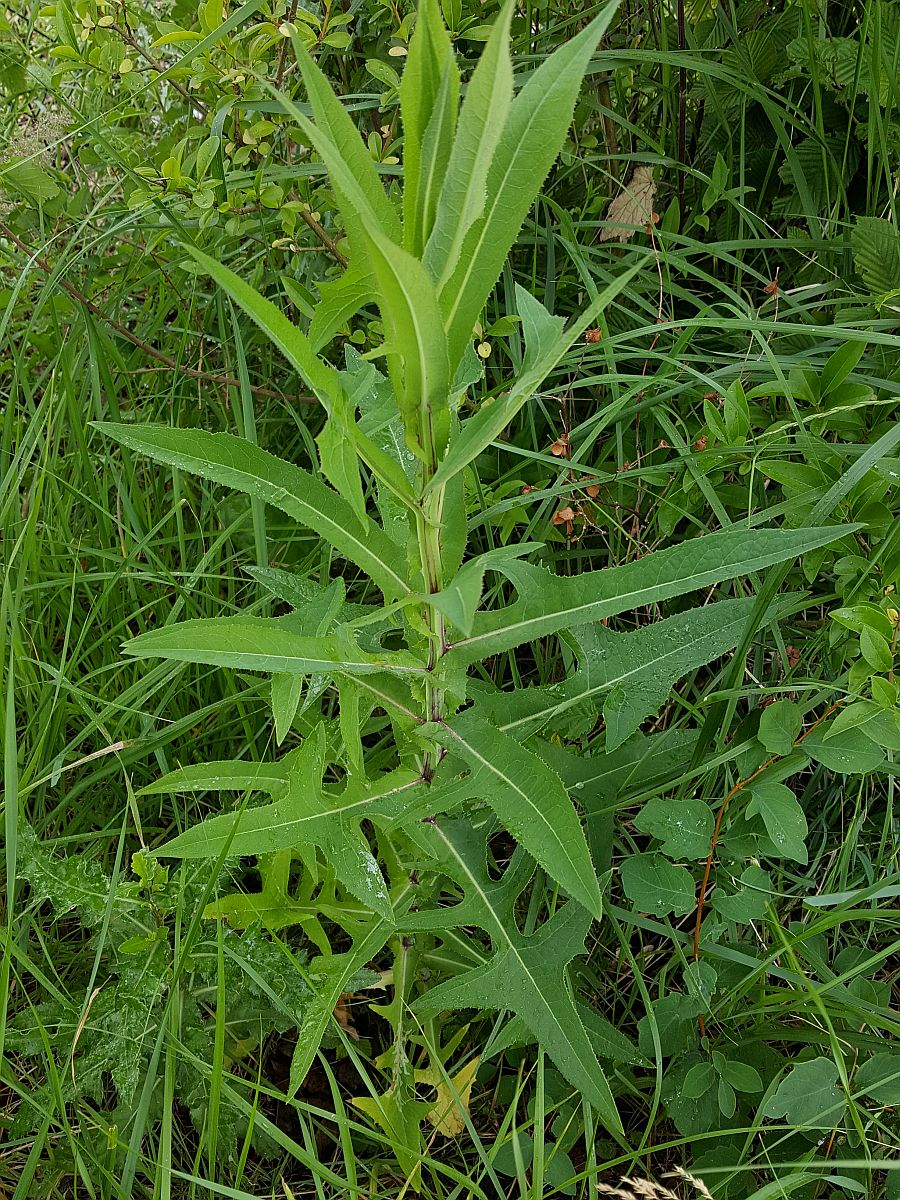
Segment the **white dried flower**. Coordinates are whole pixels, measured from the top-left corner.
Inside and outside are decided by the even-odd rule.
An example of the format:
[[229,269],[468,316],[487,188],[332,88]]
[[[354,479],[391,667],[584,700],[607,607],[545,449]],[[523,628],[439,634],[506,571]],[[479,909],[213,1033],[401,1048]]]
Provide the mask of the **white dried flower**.
[[26,117],[21,120],[7,145],[4,157],[8,159],[23,159],[42,165],[52,165],[52,156],[55,149],[65,138],[68,131],[68,124],[62,113],[48,109],[34,117]]

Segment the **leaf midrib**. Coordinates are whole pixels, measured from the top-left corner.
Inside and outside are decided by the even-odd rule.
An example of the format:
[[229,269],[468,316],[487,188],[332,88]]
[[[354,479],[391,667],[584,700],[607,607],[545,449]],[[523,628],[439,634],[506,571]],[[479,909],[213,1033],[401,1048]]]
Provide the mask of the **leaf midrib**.
[[[681,654],[685,648],[682,644],[651,660],[629,669],[593,687],[587,688],[583,691],[555,705],[536,711],[530,715],[509,723],[497,726],[504,732],[535,721],[549,719],[580,702],[612,688]],[[717,639],[732,625],[743,626],[748,618],[744,615],[727,622],[718,629],[711,630],[694,640],[691,645],[699,645],[706,641]],[[635,636],[624,633],[624,637]]]
[[[506,775],[494,764],[485,759],[476,748],[446,722],[442,725],[460,744],[464,746],[474,759],[516,793],[547,829],[552,839],[566,859],[574,864],[563,842],[547,817],[522,788]],[[587,886],[583,879],[582,886]],[[581,872],[577,873],[581,879]]]
[[[274,822],[268,822],[263,829],[250,831],[271,833],[301,827],[306,824],[334,817],[341,818],[348,814],[416,786],[420,781],[417,777],[406,782],[376,793],[367,795],[347,804]],[[252,814],[262,814],[280,809],[290,803],[290,797],[286,797],[271,804],[233,814],[239,824],[234,840],[241,836],[240,822],[243,818]],[[206,837],[203,844],[208,848],[214,847],[228,838],[229,832],[212,838]],[[157,852],[164,856],[169,856],[171,852],[168,846],[164,846]],[[169,845],[177,843],[176,839]],[[232,814],[221,814],[228,817]],[[202,824],[196,828],[202,829]],[[212,820],[220,819],[215,816]]]
[[[559,1021],[551,1006],[545,999],[541,989],[531,969],[507,931],[503,922],[496,913],[487,895],[465,861],[458,853],[439,825],[435,825],[435,830],[465,873],[473,889],[482,901],[486,912],[490,914],[494,927],[488,931],[493,940],[502,941],[506,951],[515,959],[541,1005],[549,1015],[552,1021],[563,1037],[570,1053],[576,1060],[580,1061],[580,1056],[577,1049],[570,1039],[563,1024]],[[563,978],[561,986],[566,986]]]
[[[723,566],[723,574],[718,574],[713,566],[692,575],[683,575],[623,592],[564,608],[560,608],[506,625],[501,625],[456,642],[449,647],[448,657],[462,649],[468,650],[480,643],[499,636],[517,635],[520,631],[549,622],[572,619],[589,610],[597,609],[597,618],[616,615],[633,607],[632,601],[639,604],[648,603],[696,590],[700,587],[724,581],[738,574],[743,575],[798,555],[821,543],[807,544],[801,540],[780,560],[770,554],[760,554],[746,562]],[[519,600],[509,608],[525,607],[526,601]],[[550,581],[568,582],[564,577],[550,576]],[[828,532],[833,540],[838,540],[837,528]],[[669,592],[668,588],[678,588],[676,592]],[[605,605],[610,606],[607,611],[602,611]],[[694,581],[706,579],[706,583]],[[521,641],[529,640],[526,635]]]

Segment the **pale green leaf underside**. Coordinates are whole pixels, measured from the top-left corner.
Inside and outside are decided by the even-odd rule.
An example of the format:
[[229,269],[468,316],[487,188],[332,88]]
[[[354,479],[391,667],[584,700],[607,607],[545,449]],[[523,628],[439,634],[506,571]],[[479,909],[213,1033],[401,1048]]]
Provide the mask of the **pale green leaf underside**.
[[427,602],[437,608],[462,632],[467,635],[471,632],[476,611],[481,599],[484,575],[489,569],[502,571],[505,562],[525,555],[541,548],[542,543],[527,542],[497,547],[469,560],[456,573],[450,582],[441,592],[430,594],[426,597]]
[[[418,260],[425,241],[434,223],[435,213],[443,188],[444,177],[454,138],[458,113],[460,74],[455,59],[446,63],[439,93],[425,132],[422,148],[422,162],[415,199],[415,210],[409,234],[405,217],[404,228],[407,248],[413,250]],[[408,152],[404,164],[404,201],[406,204],[409,177],[406,173],[408,164]]]
[[[574,707],[588,701],[602,705],[606,726],[606,750],[611,751],[623,743],[638,727],[641,721],[658,710],[677,681],[689,672],[714,660],[736,646],[754,609],[755,598],[725,600],[684,612],[627,633],[614,633],[599,625],[586,627],[575,636],[579,667],[565,682],[485,697],[483,703],[501,729],[517,738],[529,736],[560,719]],[[765,620],[776,619],[788,605],[774,606]]]

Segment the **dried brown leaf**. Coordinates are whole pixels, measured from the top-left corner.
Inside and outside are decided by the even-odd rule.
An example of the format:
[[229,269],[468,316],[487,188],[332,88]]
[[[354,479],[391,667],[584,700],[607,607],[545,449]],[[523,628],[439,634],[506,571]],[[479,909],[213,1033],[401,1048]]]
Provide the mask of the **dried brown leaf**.
[[552,519],[552,523],[555,525],[572,522],[575,518],[576,514],[571,506],[567,505],[557,510]]
[[646,165],[636,167],[630,180],[621,193],[610,202],[605,219],[605,226],[600,235],[600,242],[616,241],[627,242],[636,231],[654,223],[653,203],[656,192],[656,184],[653,177],[653,167]]

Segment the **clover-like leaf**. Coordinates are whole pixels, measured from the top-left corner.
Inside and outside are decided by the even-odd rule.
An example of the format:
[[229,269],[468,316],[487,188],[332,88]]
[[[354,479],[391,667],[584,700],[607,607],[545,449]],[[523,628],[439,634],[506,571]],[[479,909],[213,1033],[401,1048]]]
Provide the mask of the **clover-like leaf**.
[[775,1093],[764,1106],[763,1115],[772,1118],[784,1118],[790,1126],[807,1129],[833,1129],[839,1124],[846,1106],[846,1098],[837,1084],[839,1073],[832,1059],[818,1057],[792,1068],[781,1082]]

